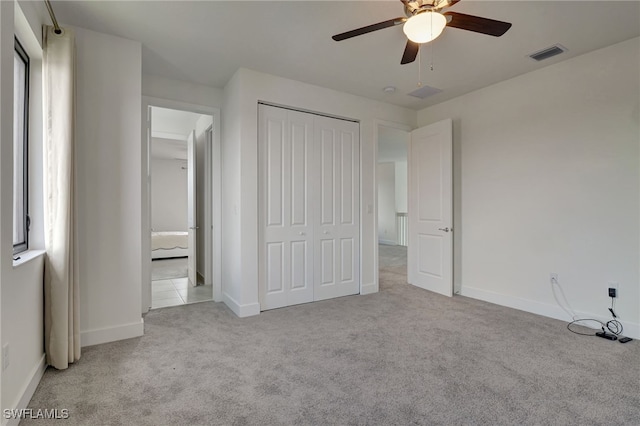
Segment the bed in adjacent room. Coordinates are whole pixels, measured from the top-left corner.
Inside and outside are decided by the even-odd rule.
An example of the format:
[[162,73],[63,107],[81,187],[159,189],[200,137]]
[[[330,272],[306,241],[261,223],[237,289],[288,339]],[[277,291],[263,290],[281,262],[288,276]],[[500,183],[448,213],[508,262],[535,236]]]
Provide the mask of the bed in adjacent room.
[[180,257],[188,257],[188,232],[180,231],[163,231],[159,232],[153,231],[151,237],[152,259],[158,259]]

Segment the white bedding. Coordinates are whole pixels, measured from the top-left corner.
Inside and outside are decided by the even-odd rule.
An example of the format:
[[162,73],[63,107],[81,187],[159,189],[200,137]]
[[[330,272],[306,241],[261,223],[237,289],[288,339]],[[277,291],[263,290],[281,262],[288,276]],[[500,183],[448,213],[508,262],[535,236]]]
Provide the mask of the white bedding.
[[159,250],[184,249],[188,249],[188,233],[179,231],[165,231],[161,232],[152,232],[152,236],[151,247],[152,251]]

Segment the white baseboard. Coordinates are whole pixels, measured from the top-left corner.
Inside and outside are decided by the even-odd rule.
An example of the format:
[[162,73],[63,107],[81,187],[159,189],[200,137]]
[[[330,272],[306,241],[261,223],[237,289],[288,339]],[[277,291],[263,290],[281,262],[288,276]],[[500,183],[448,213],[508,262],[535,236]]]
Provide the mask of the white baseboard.
[[[27,382],[15,407],[11,407],[12,409],[17,410],[26,409],[35,391],[43,376],[47,366],[46,363],[46,357],[43,353],[39,361],[34,367],[30,373],[28,382]],[[20,419],[16,418],[10,418],[3,424],[9,426],[14,426],[19,425]]]
[[387,245],[398,245],[397,241],[391,240],[379,239],[378,243],[380,244]]
[[[555,305],[551,305],[518,297],[506,295],[463,285],[460,294],[464,296],[485,301],[499,305],[563,321],[569,322],[572,320],[563,309]],[[631,337],[635,339],[640,339],[640,324],[628,321],[620,320],[623,326],[623,335]],[[593,313],[576,311],[575,313],[581,318],[591,318],[606,322],[612,318]]]
[[360,294],[363,295],[369,294],[376,293],[379,291],[378,286],[374,283],[363,283],[361,286]]
[[139,322],[100,329],[89,330],[81,332],[81,346],[84,347],[121,340],[142,336],[144,333],[144,320],[141,318]]
[[254,303],[241,305],[232,297],[228,293],[224,292],[223,297],[223,302],[239,317],[246,317],[260,314],[260,307],[259,303]]

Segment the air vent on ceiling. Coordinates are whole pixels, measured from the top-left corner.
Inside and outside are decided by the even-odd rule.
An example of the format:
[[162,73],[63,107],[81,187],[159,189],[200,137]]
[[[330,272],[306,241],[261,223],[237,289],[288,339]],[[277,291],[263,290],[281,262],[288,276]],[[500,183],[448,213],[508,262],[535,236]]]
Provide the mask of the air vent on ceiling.
[[443,90],[428,86],[425,85],[412,92],[408,93],[409,97],[410,96],[416,97],[420,99],[424,99],[428,97],[436,94],[442,92],[442,91]]
[[529,55],[529,57],[537,61],[541,61],[560,54],[568,50],[560,44],[555,45],[550,47],[539,51]]

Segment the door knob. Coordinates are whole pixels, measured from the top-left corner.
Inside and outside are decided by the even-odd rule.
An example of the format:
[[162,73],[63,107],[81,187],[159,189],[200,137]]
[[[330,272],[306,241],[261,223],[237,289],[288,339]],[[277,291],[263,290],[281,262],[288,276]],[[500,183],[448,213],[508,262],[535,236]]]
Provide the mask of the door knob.
[[[448,227],[444,228],[437,228],[440,230],[445,232],[449,232],[450,230]],[[451,230],[452,231],[452,228]]]
[[299,235],[304,236],[305,234],[305,232],[301,232],[303,231],[299,232]]
[[328,234],[329,232],[330,231],[325,231],[327,230],[323,231],[323,234]]
[[190,229],[195,229],[193,230],[198,229],[200,228],[196,226],[195,226],[191,227],[188,228]]

